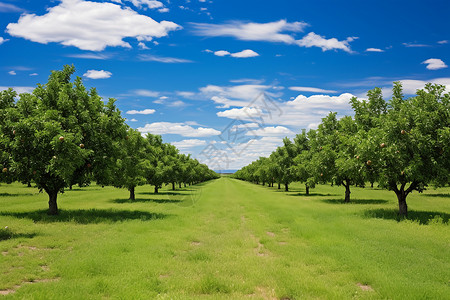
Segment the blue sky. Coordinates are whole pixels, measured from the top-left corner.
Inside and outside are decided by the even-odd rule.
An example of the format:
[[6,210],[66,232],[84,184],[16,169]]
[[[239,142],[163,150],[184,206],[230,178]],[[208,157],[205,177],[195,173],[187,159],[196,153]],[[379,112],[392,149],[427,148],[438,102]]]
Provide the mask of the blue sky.
[[121,0],[99,1],[67,0],[58,1],[2,0],[0,5],[0,89],[13,87],[19,92],[29,92],[39,83],[45,83],[51,70],[61,69],[64,64],[74,64],[87,87],[96,87],[103,98],[113,97],[130,126],[146,133],[161,134],[166,142],[171,142],[185,153],[189,153],[214,169],[237,169],[262,156],[267,156],[280,144],[284,136],[292,137],[303,129],[314,128],[329,111],[337,111],[340,116],[352,113],[347,101],[353,96],[364,98],[368,89],[382,87],[388,100],[393,81],[402,81],[405,93],[410,95],[429,82],[444,84],[450,92],[450,26],[448,20],[450,5],[447,1],[341,1],[323,0],[319,1],[151,0]]

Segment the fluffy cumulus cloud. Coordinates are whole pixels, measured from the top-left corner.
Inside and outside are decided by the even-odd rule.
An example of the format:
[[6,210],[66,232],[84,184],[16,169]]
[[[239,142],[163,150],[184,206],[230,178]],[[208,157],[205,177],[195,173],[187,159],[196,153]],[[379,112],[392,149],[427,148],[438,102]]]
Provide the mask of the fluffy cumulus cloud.
[[345,40],[339,41],[338,39],[334,38],[327,39],[324,37],[314,33],[315,32],[311,32],[305,36],[301,40],[295,41],[299,46],[308,47],[306,48],[313,47],[318,47],[322,49],[322,51],[333,50],[342,50],[348,52],[352,52],[349,46],[349,42],[353,41],[356,37],[350,37]]
[[219,56],[229,56],[237,58],[246,58],[259,56],[259,54],[254,51],[250,49],[247,49],[242,51],[234,53],[230,53],[229,51],[223,50],[216,51],[215,50],[214,55]]
[[33,14],[22,14],[17,23],[8,23],[6,31],[12,36],[25,38],[34,42],[46,44],[50,42],[55,42],[67,46],[73,46],[83,50],[99,51],[104,50],[107,46],[128,48],[132,46],[123,38],[135,38],[139,41],[149,41],[155,38],[167,36],[169,31],[181,29],[181,26],[169,21],[158,22],[147,16],[139,14],[129,8],[123,8],[119,5],[112,3],[77,0],[62,0],[59,5],[49,8],[47,13],[41,16]]
[[170,143],[181,150],[185,149],[192,148],[200,146],[204,146],[206,145],[206,141],[205,140],[195,139],[186,139],[181,141],[175,142]]
[[247,135],[266,136],[282,136],[280,137],[290,136],[294,135],[294,132],[287,128],[283,126],[275,126],[273,127],[266,127],[254,130],[247,132]]
[[160,122],[154,122],[156,123],[147,124],[143,127],[137,128],[139,132],[143,133],[162,134],[175,134],[188,137],[200,137],[215,136],[220,134],[220,131],[210,128],[201,127],[195,128],[189,125],[182,123]]
[[279,95],[273,90],[276,90],[274,86],[258,84],[242,84],[244,85],[226,86],[208,85],[208,86],[200,88],[200,91],[202,95],[212,100],[222,108],[228,108],[232,106],[247,106],[259,96],[263,93],[266,93],[271,96],[275,97]]
[[90,79],[103,79],[110,78],[112,75],[112,73],[108,71],[100,70],[88,70],[83,76]]
[[153,109],[145,109],[140,111],[136,110],[130,110],[125,113],[127,114],[133,115],[138,114],[147,115],[155,113],[155,110]]
[[[353,95],[348,93],[344,93],[338,96],[320,95],[313,95],[309,97],[302,95],[297,96],[294,100],[274,103],[267,103],[267,107],[262,106],[258,107],[243,107],[230,109],[218,112],[216,116],[234,119],[243,120],[251,122],[258,122],[263,125],[268,124],[292,126],[298,129],[311,127],[311,124],[320,123],[321,118],[325,117],[330,111],[337,112],[341,115],[352,115],[352,110],[349,101]],[[276,107],[273,106],[275,103]]]
[[301,46],[302,47],[320,47],[323,51],[332,50],[342,50],[348,52],[352,52],[350,48],[349,43],[356,39],[356,37],[349,37],[344,40],[339,40],[335,38],[326,38],[313,32],[309,33],[298,41],[292,33],[303,32],[305,28],[309,25],[304,22],[296,22],[290,23],[285,20],[280,21],[265,23],[257,23],[236,21],[223,24],[191,23],[193,29],[193,33],[197,35],[209,37],[232,37],[246,41],[258,41],[275,42]]
[[425,89],[424,88],[427,83],[438,84],[442,85],[446,87],[446,92],[450,92],[450,78],[438,78],[434,79],[431,79],[427,81],[419,80],[400,80],[400,81],[402,85],[404,94],[408,95],[412,95],[416,94],[417,90],[421,89]]
[[211,143],[216,151],[212,151],[209,154],[213,157],[200,155],[197,158],[203,163],[207,163],[208,166],[216,170],[233,169],[238,169],[263,156],[266,157],[270,155],[272,151],[283,144],[282,138],[275,136],[265,136],[261,138],[259,137],[251,138],[246,142],[225,146],[220,143]]
[[0,91],[6,90],[10,88],[11,88],[19,94],[24,93],[32,93],[35,88],[36,87],[26,86],[0,86]]
[[440,59],[432,58],[428,59],[421,63],[427,65],[426,68],[430,70],[436,70],[445,68],[449,67]]

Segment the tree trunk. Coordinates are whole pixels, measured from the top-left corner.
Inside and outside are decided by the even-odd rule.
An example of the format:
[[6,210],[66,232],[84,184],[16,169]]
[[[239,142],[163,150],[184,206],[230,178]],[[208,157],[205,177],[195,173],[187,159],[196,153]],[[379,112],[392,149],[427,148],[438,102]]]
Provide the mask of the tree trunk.
[[345,198],[344,202],[347,203],[351,202],[350,201],[350,184],[348,183],[343,185],[345,186],[346,189],[345,192]]
[[158,186],[155,185],[154,189],[154,193],[157,194],[158,194],[159,189]]
[[49,196],[49,209],[48,214],[51,215],[56,215],[58,214],[57,197],[58,192],[56,191],[49,191],[51,192],[47,192]]
[[310,185],[306,184],[305,183],[306,195],[309,195],[309,186]]
[[407,217],[407,213],[408,213],[406,200],[407,194],[403,189],[402,187],[400,190],[395,191],[396,195],[398,199],[399,211],[399,215]]
[[187,186],[185,182],[184,181],[184,186],[186,189],[186,185]]
[[371,182],[371,188],[373,188],[374,182]]
[[130,195],[129,199],[131,200],[135,200],[135,187],[132,187],[129,189]]
[[69,190],[72,190],[72,185],[70,185],[69,188]]
[[175,182],[172,182],[172,190],[175,190]]
[[179,183],[179,187],[181,190],[182,186],[182,183],[180,181]]
[[282,184],[278,183],[278,189],[281,189],[281,185]]
[[28,182],[27,187],[32,187],[31,182]]
[[285,191],[288,192],[289,191],[288,184],[289,183],[285,183]]

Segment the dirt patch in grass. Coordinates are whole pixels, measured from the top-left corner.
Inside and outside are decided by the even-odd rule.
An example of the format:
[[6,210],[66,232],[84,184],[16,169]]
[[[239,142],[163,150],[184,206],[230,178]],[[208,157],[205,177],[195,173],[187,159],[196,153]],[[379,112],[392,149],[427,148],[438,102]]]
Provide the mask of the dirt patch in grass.
[[275,237],[275,233],[268,231],[267,230],[266,234],[271,237]]
[[374,290],[370,285],[366,285],[361,283],[357,283],[357,287],[358,286],[362,289],[360,290],[367,291],[374,291]]
[[250,298],[254,298],[268,300],[276,300],[277,298],[275,294],[275,290],[270,288],[264,287],[256,287],[254,293],[253,293],[247,296]]
[[25,285],[30,284],[40,283],[53,282],[59,281],[61,279],[58,277],[56,278],[38,279],[37,279],[30,281],[25,281],[18,285],[13,286],[13,288],[4,290],[0,290],[0,295],[8,295],[14,293],[20,288]]
[[193,246],[197,246],[201,245],[201,242],[197,241],[192,241],[191,244]]

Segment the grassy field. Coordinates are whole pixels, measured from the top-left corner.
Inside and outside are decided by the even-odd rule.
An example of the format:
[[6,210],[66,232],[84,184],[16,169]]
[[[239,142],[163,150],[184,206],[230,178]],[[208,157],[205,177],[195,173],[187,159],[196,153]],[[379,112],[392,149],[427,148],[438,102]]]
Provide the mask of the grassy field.
[[137,201],[129,202],[127,191],[97,186],[69,191],[59,197],[60,216],[52,217],[46,215],[47,196],[19,184],[0,186],[0,226],[5,236],[12,235],[10,239],[0,240],[0,298],[67,299],[314,299],[450,299],[450,232],[448,222],[450,211],[450,188],[427,191],[423,194],[412,193],[408,198],[410,220],[396,221],[396,201],[394,193],[382,190],[352,188],[353,204],[342,204],[344,188],[319,185],[307,198],[301,185],[294,185],[289,193],[224,177],[212,182],[171,192],[165,188],[160,195],[153,194],[150,186],[136,188]]

